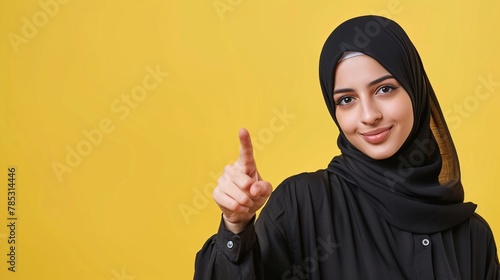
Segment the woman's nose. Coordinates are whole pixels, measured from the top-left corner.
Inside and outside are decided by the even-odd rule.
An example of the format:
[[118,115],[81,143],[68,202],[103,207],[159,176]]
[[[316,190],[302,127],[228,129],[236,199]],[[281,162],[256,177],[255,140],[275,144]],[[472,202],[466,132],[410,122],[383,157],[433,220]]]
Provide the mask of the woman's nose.
[[374,102],[370,100],[365,100],[367,101],[361,102],[361,122],[364,124],[368,125],[372,125],[382,118],[382,115],[378,107]]

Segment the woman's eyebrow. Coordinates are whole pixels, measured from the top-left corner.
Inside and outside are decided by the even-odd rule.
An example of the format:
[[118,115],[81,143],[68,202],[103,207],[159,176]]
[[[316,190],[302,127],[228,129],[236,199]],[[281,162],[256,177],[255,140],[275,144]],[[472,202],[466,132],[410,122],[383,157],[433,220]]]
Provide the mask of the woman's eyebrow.
[[[395,78],[390,74],[386,74],[388,75],[385,75],[372,81],[368,84],[369,87],[379,83],[385,80]],[[348,88],[340,88],[342,89],[337,89],[333,91],[333,94],[343,93],[347,92],[351,92],[355,90]]]
[[355,90],[348,88],[344,88],[340,89],[334,90],[333,94],[335,95],[336,94],[348,92],[352,92]]
[[381,82],[387,79],[395,78],[392,75],[388,74],[389,75],[385,75],[375,80],[374,80],[368,84],[368,86],[372,86]]

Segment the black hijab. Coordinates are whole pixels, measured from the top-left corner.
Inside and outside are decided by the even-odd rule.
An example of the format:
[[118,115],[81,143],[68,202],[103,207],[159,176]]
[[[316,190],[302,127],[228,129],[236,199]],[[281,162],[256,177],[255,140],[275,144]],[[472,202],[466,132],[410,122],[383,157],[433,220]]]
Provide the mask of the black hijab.
[[[337,142],[342,154],[331,161],[328,170],[338,175],[353,188],[360,188],[364,197],[385,220],[396,227],[406,231],[426,234],[441,231],[452,227],[464,221],[473,215],[476,205],[469,203],[463,203],[464,193],[460,178],[460,172],[457,154],[435,94],[425,72],[419,54],[403,29],[392,20],[377,16],[363,16],[348,20],[336,28],[326,40],[320,58],[319,71],[322,90],[328,109],[340,132]],[[377,60],[385,69],[389,71],[408,93],[412,101],[414,120],[412,131],[400,150],[390,158],[382,160],[375,160],[365,155],[351,144],[340,129],[335,114],[335,104],[333,99],[334,79],[335,69],[338,61],[347,50],[361,52]]]

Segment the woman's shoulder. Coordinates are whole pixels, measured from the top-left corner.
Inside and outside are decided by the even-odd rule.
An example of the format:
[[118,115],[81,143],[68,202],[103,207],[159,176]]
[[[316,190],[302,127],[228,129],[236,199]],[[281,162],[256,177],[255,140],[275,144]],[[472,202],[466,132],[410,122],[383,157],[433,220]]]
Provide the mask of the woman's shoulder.
[[331,185],[328,173],[325,169],[312,172],[305,172],[293,175],[282,181],[275,189],[271,197],[275,199],[284,199],[291,200],[302,199],[310,196],[312,199],[316,199],[327,196],[333,191]]
[[326,169],[321,169],[316,171],[310,172],[303,172],[290,176],[284,180],[281,184],[308,184],[322,182],[327,179],[327,173]]
[[324,186],[328,186],[329,184],[328,174],[325,169],[321,169],[313,172],[304,172],[293,175],[287,178],[280,183],[276,189],[276,190],[280,189],[284,191],[292,191],[290,190],[298,191],[312,189],[318,189]]
[[[494,235],[489,225],[483,217],[476,213],[469,219],[469,234],[470,241],[469,246],[473,249],[470,253],[475,254],[471,257],[478,260],[483,260],[487,264],[491,265],[490,269],[498,270],[498,255]],[[491,277],[486,277],[483,279],[494,279]],[[500,271],[497,271],[495,274],[499,275]]]
[[485,236],[485,237],[493,235],[492,231],[489,225],[485,219],[480,215],[478,213],[474,213],[474,214],[469,220],[469,224],[470,230],[472,234]]
[[315,209],[320,205],[324,206],[328,205],[332,206],[333,189],[329,181],[328,172],[325,170],[318,170],[313,172],[305,172],[293,175],[285,179],[276,187],[262,211],[261,216],[267,216],[268,220],[276,221],[281,220],[286,216],[285,220],[291,220],[298,219],[297,215],[300,210],[309,209]]

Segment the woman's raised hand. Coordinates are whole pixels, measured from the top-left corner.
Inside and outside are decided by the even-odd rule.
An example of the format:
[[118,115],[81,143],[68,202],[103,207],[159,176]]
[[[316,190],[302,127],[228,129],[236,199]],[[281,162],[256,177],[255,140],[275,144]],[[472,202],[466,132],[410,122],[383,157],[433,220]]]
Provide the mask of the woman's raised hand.
[[255,214],[257,210],[263,206],[272,191],[272,187],[269,182],[262,180],[257,168],[253,154],[253,149],[249,132],[243,128],[239,131],[240,149],[239,159],[234,163],[225,167],[223,173],[219,179],[217,187],[213,190],[213,198],[223,212],[223,218],[227,229],[235,233],[242,231]]

